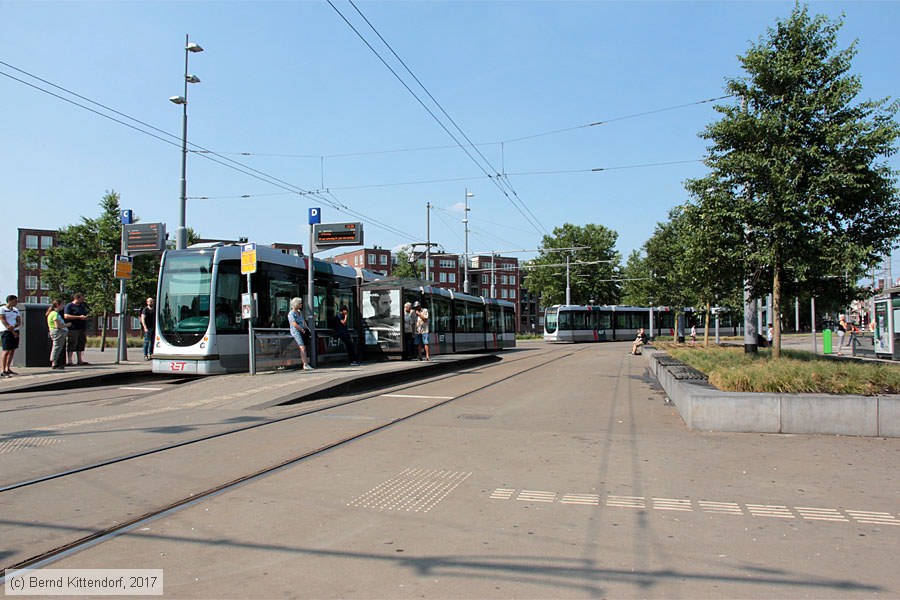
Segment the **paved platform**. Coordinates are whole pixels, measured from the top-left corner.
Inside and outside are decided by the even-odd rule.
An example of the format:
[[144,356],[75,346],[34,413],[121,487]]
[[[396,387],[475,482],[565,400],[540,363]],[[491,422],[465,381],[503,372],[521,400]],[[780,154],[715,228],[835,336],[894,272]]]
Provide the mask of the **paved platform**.
[[[432,376],[460,368],[474,366],[497,360],[494,352],[435,356],[431,362],[394,360],[364,363],[355,367],[343,364],[325,365],[311,372],[292,369],[259,372],[253,376],[246,373],[191,378],[191,385],[181,387],[168,393],[183,403],[198,403],[232,409],[262,409],[277,405],[355,393]],[[53,370],[49,367],[13,367],[17,375],[0,380],[0,394],[17,392],[62,390],[112,384],[122,382],[151,382],[155,380],[172,379],[172,374],[152,374],[150,363],[142,360],[117,362],[115,349],[104,351],[89,349],[84,356],[89,365],[67,367],[64,371]],[[154,396],[153,402],[165,401],[163,394]],[[131,353],[140,358],[140,353]],[[512,349],[503,352],[516,352]]]

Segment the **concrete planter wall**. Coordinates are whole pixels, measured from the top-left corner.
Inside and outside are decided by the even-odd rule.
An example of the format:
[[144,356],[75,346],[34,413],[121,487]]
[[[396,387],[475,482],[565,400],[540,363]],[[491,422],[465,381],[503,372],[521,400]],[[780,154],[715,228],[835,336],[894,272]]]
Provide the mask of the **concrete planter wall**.
[[690,429],[715,431],[850,435],[884,437],[900,437],[900,396],[845,396],[821,394],[791,394],[724,392],[716,389],[705,382],[676,379],[669,370],[657,360],[658,351],[645,350],[652,371]]

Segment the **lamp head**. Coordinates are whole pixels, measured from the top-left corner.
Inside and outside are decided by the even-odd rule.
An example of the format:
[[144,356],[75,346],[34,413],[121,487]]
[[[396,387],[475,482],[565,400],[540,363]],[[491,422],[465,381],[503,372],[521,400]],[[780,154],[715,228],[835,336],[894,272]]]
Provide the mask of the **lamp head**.
[[182,96],[173,96],[169,98],[170,101],[176,104],[182,105],[187,103],[185,98]]
[[186,76],[186,81],[189,83],[199,83],[202,81],[195,75],[191,74]]
[[203,48],[197,44],[193,42],[191,42],[186,45],[186,51],[192,52],[195,53],[202,52]]

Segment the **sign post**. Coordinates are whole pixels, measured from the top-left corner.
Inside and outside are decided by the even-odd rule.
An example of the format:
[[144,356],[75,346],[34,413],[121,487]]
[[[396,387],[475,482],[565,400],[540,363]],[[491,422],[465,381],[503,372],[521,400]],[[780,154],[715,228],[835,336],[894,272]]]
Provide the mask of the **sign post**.
[[311,332],[310,339],[310,348],[307,348],[309,360],[313,367],[317,367],[317,345],[315,324],[314,303],[314,265],[313,256],[316,249],[314,242],[314,230],[317,224],[321,223],[321,208],[317,207],[309,208],[309,244],[307,268],[308,275],[307,280],[307,315],[308,313],[307,324]]
[[121,254],[116,256],[114,267],[114,276],[120,280],[119,298],[120,302],[116,304],[119,315],[117,333],[117,342],[116,365],[127,360],[127,338],[126,334],[127,310],[126,280],[132,279],[133,257],[128,255],[126,239],[126,229],[132,225],[133,219],[133,209],[123,209],[119,211],[122,229],[120,244]]
[[[257,255],[255,242],[241,245],[241,273],[247,275],[247,292],[246,297],[242,302],[242,316],[248,320],[249,366],[249,371],[251,376],[256,375],[255,356],[255,343],[253,327],[253,319],[256,315],[255,304],[253,301],[253,297],[251,285],[251,275],[257,271]],[[249,304],[249,312],[243,308],[244,304]]]

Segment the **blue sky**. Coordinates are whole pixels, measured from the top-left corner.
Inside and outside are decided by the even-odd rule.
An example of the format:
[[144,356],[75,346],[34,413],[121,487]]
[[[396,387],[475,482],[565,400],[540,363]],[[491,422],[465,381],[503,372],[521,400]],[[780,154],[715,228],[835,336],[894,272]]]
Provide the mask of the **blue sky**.
[[[432,203],[431,237],[449,252],[463,252],[462,201],[470,190],[470,252],[537,248],[543,234],[564,223],[598,223],[615,230],[623,258],[643,244],[670,208],[685,201],[684,179],[701,176],[706,144],[697,136],[717,115],[707,103],[620,119],[722,96],[725,78],[741,75],[736,57],[794,7],[792,2],[359,2],[358,7],[489,162],[488,173],[505,172],[515,193],[510,201],[399,82],[327,2],[26,2],[2,0],[0,4],[0,62],[0,71],[111,114],[14,70],[25,71],[169,133],[166,143],[0,75],[0,173],[6,217],[0,224],[0,291],[15,292],[16,227],[59,228],[99,214],[99,200],[113,188],[144,222],[165,222],[173,239],[178,220],[182,112],[166,99],[182,93],[185,33],[206,50],[190,56],[190,71],[203,81],[189,88],[189,141],[282,181],[293,190],[330,191],[324,199],[299,195],[193,154],[188,155],[187,186],[187,202],[187,224],[206,237],[247,238],[258,243],[307,241],[307,208],[321,206],[325,222],[364,221],[366,245],[388,247],[425,239],[426,203]],[[846,16],[840,46],[860,40],[853,71],[863,79],[863,99],[897,95],[896,39],[900,2],[812,2],[812,12]],[[347,1],[331,0],[437,114],[442,115]],[[342,213],[331,204],[349,207],[356,215]]]

